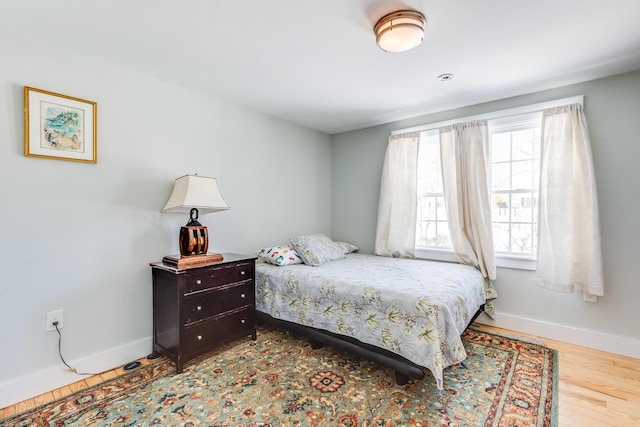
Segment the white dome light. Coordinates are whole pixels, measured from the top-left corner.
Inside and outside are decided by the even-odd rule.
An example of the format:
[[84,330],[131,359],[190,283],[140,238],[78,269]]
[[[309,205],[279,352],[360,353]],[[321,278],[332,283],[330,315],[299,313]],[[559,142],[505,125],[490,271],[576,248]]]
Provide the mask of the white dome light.
[[387,52],[402,52],[416,47],[423,41],[424,33],[424,27],[426,23],[426,19],[423,14],[417,11],[409,10],[401,10],[383,16],[377,23],[374,28],[377,43],[381,49]]

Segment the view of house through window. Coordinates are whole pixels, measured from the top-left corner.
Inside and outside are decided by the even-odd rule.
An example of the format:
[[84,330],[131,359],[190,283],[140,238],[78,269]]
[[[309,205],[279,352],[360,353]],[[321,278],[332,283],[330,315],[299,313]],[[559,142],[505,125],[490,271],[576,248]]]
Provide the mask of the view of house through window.
[[[540,164],[540,137],[541,113],[516,116],[489,121],[489,188],[491,200],[494,247],[497,256],[532,258],[536,256],[537,228],[537,207]],[[416,249],[433,249],[452,250],[443,189],[440,158],[439,136],[437,129],[422,132],[419,148],[416,243]]]
[[452,249],[443,189],[443,183],[441,169],[439,135],[437,129],[421,133],[419,150],[417,182],[417,214],[416,237],[416,247],[427,248]]

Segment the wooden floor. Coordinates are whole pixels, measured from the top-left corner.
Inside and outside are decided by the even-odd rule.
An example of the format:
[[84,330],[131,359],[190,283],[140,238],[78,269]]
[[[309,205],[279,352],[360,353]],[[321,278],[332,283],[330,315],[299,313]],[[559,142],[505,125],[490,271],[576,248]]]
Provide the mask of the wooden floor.
[[[548,339],[544,339],[547,346],[558,351],[559,371],[559,382],[558,386],[559,406],[558,427],[599,427],[640,426],[640,359],[621,356]],[[121,374],[122,367],[102,374],[90,377],[72,384],[0,410],[0,419],[26,410],[73,393],[77,391]],[[480,326],[485,329],[514,335],[529,336],[486,326]],[[141,364],[150,363],[145,359],[140,359]]]

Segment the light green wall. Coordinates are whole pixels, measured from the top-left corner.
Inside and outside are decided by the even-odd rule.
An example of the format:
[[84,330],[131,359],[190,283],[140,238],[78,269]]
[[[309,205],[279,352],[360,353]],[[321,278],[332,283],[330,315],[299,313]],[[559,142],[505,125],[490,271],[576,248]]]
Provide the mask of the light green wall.
[[[267,245],[285,243],[291,235],[316,232],[331,233],[331,141],[328,135],[304,128],[130,71],[57,49],[0,33],[0,223],[0,263],[2,274],[0,289],[0,408],[4,391],[13,398],[21,383],[6,385],[13,380],[39,372],[64,371],[57,352],[57,333],[45,331],[46,311],[64,309],[63,349],[66,360],[78,363],[109,351],[119,358],[146,356],[151,350],[150,344],[143,354],[118,354],[119,349],[141,340],[150,342],[152,327],[151,273],[149,263],[177,251],[178,228],[186,223],[187,216],[159,212],[170,195],[174,179],[190,172],[215,177],[231,210],[202,216],[200,220],[209,228],[211,252],[237,252],[251,254]],[[24,157],[23,152],[23,86],[30,86],[98,102],[98,164],[90,164]],[[103,367],[93,363],[78,367],[86,370],[109,369],[129,360],[106,360]]]
[[640,338],[639,284],[640,268],[637,259],[637,246],[640,241],[640,142],[638,127],[640,116],[640,71],[556,89],[414,118],[360,130],[334,135],[332,155],[332,217],[334,238],[355,243],[365,252],[372,253],[374,245],[381,169],[390,131],[577,95],[585,95],[585,112],[590,130],[598,190],[606,289],[606,295],[596,304],[584,303],[580,294],[559,294],[533,286],[533,272],[499,268],[496,286],[500,295],[495,307],[499,312],[529,319],[635,339]]

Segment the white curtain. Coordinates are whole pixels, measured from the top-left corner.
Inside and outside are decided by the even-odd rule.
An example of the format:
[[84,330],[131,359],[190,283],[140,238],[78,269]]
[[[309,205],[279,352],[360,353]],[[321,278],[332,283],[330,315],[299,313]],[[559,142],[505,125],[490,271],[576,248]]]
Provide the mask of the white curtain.
[[476,121],[467,123],[456,124],[439,129],[444,192],[451,235],[454,252],[462,263],[478,268],[487,279],[494,280],[496,273],[487,171],[488,126],[486,121]]
[[604,286],[596,184],[588,129],[581,105],[575,104],[550,109],[543,112],[539,214],[539,233],[536,276],[537,285],[560,292],[584,291],[584,300],[595,302],[598,296],[604,295]]
[[415,243],[417,204],[417,167],[420,132],[411,132],[390,136],[384,162],[382,174],[375,245],[375,254],[385,256],[409,258],[415,258]]

